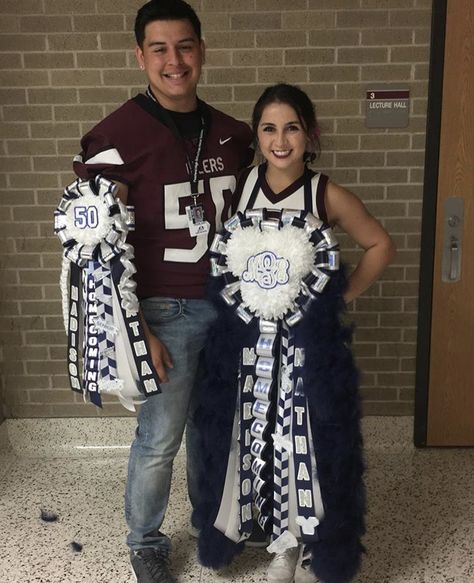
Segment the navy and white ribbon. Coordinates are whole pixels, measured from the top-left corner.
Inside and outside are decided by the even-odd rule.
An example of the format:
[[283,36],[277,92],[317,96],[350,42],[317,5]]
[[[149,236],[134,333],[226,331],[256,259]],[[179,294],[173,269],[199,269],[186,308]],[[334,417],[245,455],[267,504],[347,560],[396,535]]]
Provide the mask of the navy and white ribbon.
[[[64,322],[68,337],[68,371],[72,390],[83,393],[85,399],[102,406],[101,394],[114,394],[127,409],[135,411],[134,400],[161,392],[157,375],[153,366],[138,313],[139,306],[135,293],[133,248],[125,242],[128,231],[134,229],[134,216],[132,207],[126,207],[116,196],[116,185],[99,175],[94,180],[86,181],[78,179],[66,188],[55,212],[55,231],[64,248],[63,266],[61,277]],[[82,379],[80,373],[82,359]]]
[[[273,537],[269,552],[280,552],[297,544],[297,537],[307,543],[317,540],[317,526],[324,516],[324,506],[317,476],[317,464],[311,432],[308,404],[303,385],[304,347],[295,346],[294,330],[312,304],[324,290],[333,272],[339,270],[339,247],[329,226],[305,211],[254,209],[236,215],[225,223],[223,233],[216,235],[211,248],[212,274],[225,280],[220,296],[246,324],[258,318],[259,335],[255,347],[244,347],[241,354],[239,388],[233,434],[233,444],[229,458],[223,494],[215,526],[235,542],[244,540],[250,536],[254,511],[262,529]],[[255,511],[251,510],[252,497]]]

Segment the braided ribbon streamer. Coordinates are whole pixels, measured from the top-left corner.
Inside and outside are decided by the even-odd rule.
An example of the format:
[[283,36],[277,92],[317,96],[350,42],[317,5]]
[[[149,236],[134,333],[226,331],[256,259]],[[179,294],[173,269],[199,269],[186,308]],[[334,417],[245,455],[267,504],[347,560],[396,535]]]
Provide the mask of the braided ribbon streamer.
[[225,223],[223,232],[216,235],[211,248],[212,276],[223,278],[224,284],[221,295],[226,304],[247,324],[257,317],[260,332],[255,346],[244,347],[241,352],[240,365],[239,393],[234,421],[233,440],[221,502],[215,526],[230,539],[239,542],[250,536],[253,522],[252,498],[260,527],[272,537],[268,552],[280,552],[296,544],[296,536],[307,542],[317,540],[317,526],[325,513],[317,476],[317,465],[312,440],[308,406],[303,384],[304,348],[296,346],[293,331],[330,280],[331,274],[339,269],[339,247],[329,226],[306,211],[253,209],[235,215]]
[[[133,207],[126,207],[116,196],[117,185],[99,175],[94,180],[86,181],[78,179],[66,188],[55,212],[54,230],[64,247],[63,266],[60,280],[65,328],[68,335],[68,370],[71,388],[98,406],[102,406],[101,394],[114,394],[127,409],[135,411],[135,399],[162,392],[152,363],[139,315],[139,304],[135,293],[133,247],[125,242],[128,232],[134,228]],[[82,356],[83,377],[79,372],[79,362]]]

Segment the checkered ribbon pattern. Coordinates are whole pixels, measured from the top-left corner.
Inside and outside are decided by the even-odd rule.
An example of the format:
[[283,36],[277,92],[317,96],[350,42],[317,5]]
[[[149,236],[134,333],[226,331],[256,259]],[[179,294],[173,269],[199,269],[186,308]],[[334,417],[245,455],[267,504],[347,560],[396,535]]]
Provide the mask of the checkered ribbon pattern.
[[[230,456],[222,500],[215,526],[237,543],[249,537],[252,527],[251,498],[257,511],[257,520],[262,529],[277,543],[290,528],[290,485],[296,489],[296,502],[293,514],[301,539],[306,543],[317,539],[317,525],[324,512],[316,471],[317,467],[311,435],[308,406],[303,386],[304,350],[295,346],[294,327],[301,321],[311,304],[324,289],[332,272],[339,269],[339,249],[329,227],[305,211],[275,211],[271,214],[264,209],[256,209],[235,215],[225,224],[224,232],[217,235],[211,247],[212,274],[216,277],[222,276],[225,284],[221,294],[225,301],[247,325],[256,317],[242,303],[239,280],[227,268],[226,244],[235,230],[257,225],[261,229],[277,229],[287,223],[307,230],[314,247],[314,269],[302,280],[300,294],[283,319],[273,320],[258,318],[259,334],[255,347],[242,348],[240,361],[239,396],[237,401],[239,466],[237,476],[231,474],[235,459]],[[232,524],[232,511],[226,511],[233,488],[239,492],[237,529]],[[237,478],[237,487],[230,483]],[[253,482],[250,488],[250,474]],[[236,424],[234,420],[234,438]]]
[[[61,284],[65,325],[68,336],[68,370],[71,387],[97,406],[102,406],[101,393],[115,394],[126,408],[134,411],[134,397],[160,393],[159,379],[153,366],[138,314],[138,301],[135,295],[133,248],[125,242],[128,231],[134,229],[134,215],[132,207],[125,207],[115,195],[116,185],[99,175],[94,180],[86,181],[78,179],[64,190],[62,198],[55,212],[55,231],[63,246],[64,252]],[[79,373],[81,357],[83,377]],[[81,331],[83,343],[80,347]]]

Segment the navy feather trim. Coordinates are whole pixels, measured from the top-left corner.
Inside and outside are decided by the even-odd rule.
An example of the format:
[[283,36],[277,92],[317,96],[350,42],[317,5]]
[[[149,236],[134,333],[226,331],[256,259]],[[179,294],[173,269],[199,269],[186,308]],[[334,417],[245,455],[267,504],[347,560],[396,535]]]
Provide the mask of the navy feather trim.
[[[343,268],[330,281],[324,293],[315,301],[307,315],[295,328],[295,345],[305,347],[306,358],[304,384],[308,399],[315,451],[318,462],[318,475],[325,507],[325,517],[318,528],[319,541],[310,545],[312,553],[311,567],[317,577],[326,583],[349,583],[359,569],[363,547],[360,539],[364,533],[365,493],[362,478],[364,468],[360,427],[360,406],[358,390],[358,375],[350,349],[352,330],[342,322],[341,316],[345,308],[342,295],[347,284]],[[212,280],[210,295],[219,312],[219,316],[210,333],[205,352],[207,372],[200,391],[200,403],[195,420],[200,432],[201,449],[203,453],[200,483],[203,497],[193,516],[193,523],[200,529],[199,546],[199,559],[202,564],[216,569],[228,564],[243,549],[243,544],[235,544],[214,528],[225,478],[237,392],[237,381],[239,356],[242,346],[254,346],[258,335],[257,321],[246,326],[224,303],[218,294],[222,286],[222,277]]]

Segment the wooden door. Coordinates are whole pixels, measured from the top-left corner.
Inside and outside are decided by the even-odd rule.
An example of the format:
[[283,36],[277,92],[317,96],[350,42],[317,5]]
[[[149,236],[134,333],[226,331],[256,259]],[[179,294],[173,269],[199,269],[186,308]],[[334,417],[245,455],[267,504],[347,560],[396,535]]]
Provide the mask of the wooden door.
[[[474,4],[473,0],[447,0],[439,154],[432,295],[431,330],[427,408],[427,427],[426,446],[474,446]],[[460,223],[461,228],[459,240],[450,236],[450,227]],[[446,207],[454,203],[455,212]],[[465,217],[459,216],[463,209]],[[420,294],[420,303],[425,300]]]

